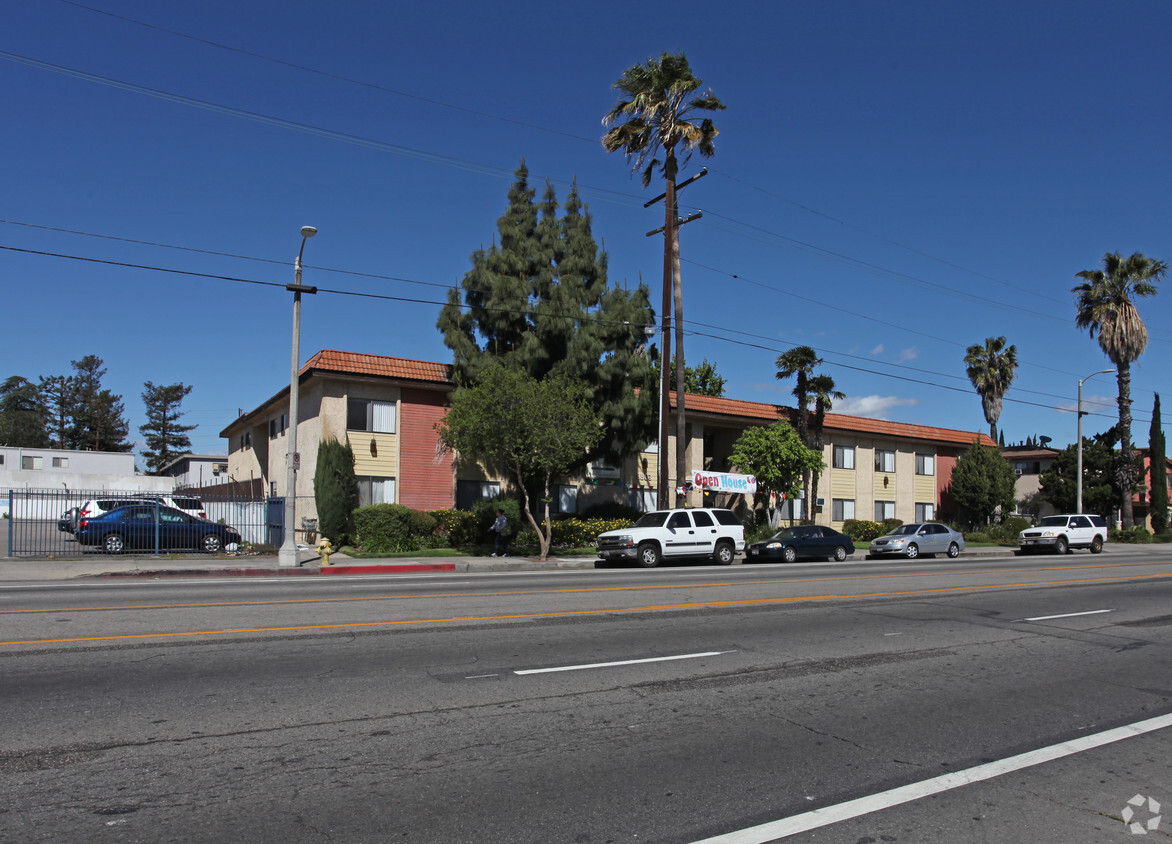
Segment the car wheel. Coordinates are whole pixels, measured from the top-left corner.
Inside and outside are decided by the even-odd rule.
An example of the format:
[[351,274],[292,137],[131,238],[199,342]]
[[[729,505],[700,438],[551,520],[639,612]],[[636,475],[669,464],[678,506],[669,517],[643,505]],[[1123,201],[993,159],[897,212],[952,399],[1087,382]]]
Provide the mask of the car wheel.
[[914,543],[910,543],[905,550],[905,556],[909,559],[916,559],[919,555],[919,551],[918,546]]
[[110,534],[105,537],[103,545],[106,552],[110,554],[117,554],[122,553],[125,549],[125,541],[119,534]]
[[1103,542],[1101,537],[1095,536],[1092,541],[1090,548],[1090,551],[1094,554],[1101,553],[1103,548]]
[[205,552],[216,554],[223,550],[223,541],[218,535],[212,534],[208,534],[203,537],[202,542],[202,547]]
[[797,553],[796,549],[790,546],[788,546],[783,549],[783,561],[786,563],[794,563],[797,559]]
[[1065,554],[1070,552],[1068,540],[1063,536],[1059,536],[1054,544],[1055,552],[1058,554]]
[[845,547],[841,546],[836,546],[833,557],[835,561],[842,562],[846,560],[847,556],[847,551]]
[[949,545],[947,553],[949,558],[954,558],[958,557],[960,553],[960,549],[958,543],[953,542]]
[[637,560],[639,566],[647,568],[657,567],[660,563],[661,557],[658,547],[653,543],[647,542],[642,544],[638,547]]
[[735,550],[732,544],[727,542],[721,542],[716,545],[714,557],[717,563],[721,565],[730,565],[733,561],[735,554]]

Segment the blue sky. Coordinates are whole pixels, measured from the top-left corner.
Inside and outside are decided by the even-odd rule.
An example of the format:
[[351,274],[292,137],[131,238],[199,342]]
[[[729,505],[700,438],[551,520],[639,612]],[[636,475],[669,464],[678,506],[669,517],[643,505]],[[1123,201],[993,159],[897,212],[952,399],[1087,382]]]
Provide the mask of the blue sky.
[[[964,375],[964,347],[1004,334],[1022,363],[999,422],[1009,442],[1040,434],[1072,443],[1077,380],[1109,365],[1096,343],[1074,326],[1074,273],[1097,267],[1108,250],[1172,260],[1169,220],[1172,61],[1159,36],[1172,26],[1172,5],[1152,2],[780,2],[404,3],[201,0],[176,5],[121,0],[8,3],[0,15],[0,77],[5,117],[0,149],[8,166],[0,193],[0,260],[5,306],[2,377],[68,374],[71,361],[96,353],[108,367],[104,385],[121,394],[137,441],[144,381],[193,385],[184,405],[195,452],[225,452],[220,429],[288,384],[292,266],[304,224],[320,231],[306,246],[304,284],[376,297],[321,293],[304,298],[301,358],[325,348],[449,361],[435,322],[446,288],[461,280],[473,250],[491,241],[515,167],[524,156],[536,184],[552,178],[561,198],[576,177],[616,285],[648,284],[658,304],[662,270],[661,207],[642,208],[663,183],[644,191],[622,157],[602,151],[600,118],[617,100],[612,85],[626,67],[664,51],[684,50],[697,74],[725,103],[713,160],[694,158],[680,178],[711,168],[680,200],[705,216],[681,230],[688,362],[714,361],[734,399],[788,403],[790,386],[774,379],[776,355],[797,343],[815,346],[846,399],[840,412],[974,431],[987,431],[979,400]],[[1172,396],[1171,288],[1138,303],[1152,342],[1132,371],[1136,443],[1146,446],[1153,391]],[[1088,434],[1111,426],[1114,377],[1101,374],[1084,387],[1085,398],[1105,405],[1084,423]]]

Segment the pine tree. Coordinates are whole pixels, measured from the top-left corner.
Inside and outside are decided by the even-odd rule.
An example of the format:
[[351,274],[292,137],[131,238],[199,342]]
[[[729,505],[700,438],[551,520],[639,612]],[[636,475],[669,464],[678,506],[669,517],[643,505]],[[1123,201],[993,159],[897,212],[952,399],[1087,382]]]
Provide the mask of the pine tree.
[[961,510],[963,518],[972,526],[984,525],[993,521],[999,509],[1002,518],[1012,512],[1015,506],[1014,490],[1015,480],[1013,470],[997,449],[975,442],[970,448],[960,455],[953,469],[950,486],[951,496]]
[[130,451],[133,446],[126,441],[130,426],[124,418],[124,407],[121,397],[101,387],[101,379],[106,373],[102,359],[94,355],[88,355],[81,360],[71,362],[75,371],[71,410],[71,423],[67,443],[67,448],[119,452]]
[[148,421],[138,429],[145,439],[146,447],[142,454],[150,473],[157,474],[176,457],[190,452],[191,442],[187,434],[198,426],[179,424],[182,412],[179,408],[182,400],[194,389],[181,383],[157,386],[149,381],[144,384],[143,400]]
[[599,457],[617,457],[636,452],[652,439],[657,395],[651,360],[642,352],[646,339],[643,327],[655,324],[645,285],[631,291],[608,286],[606,257],[593,238],[591,217],[573,185],[559,220],[557,196],[548,182],[539,206],[534,202],[535,192],[529,185],[527,168],[522,160],[508,194],[509,205],[496,224],[500,240],[471,254],[472,266],[458,289],[453,287],[436,323],[453,353],[454,378],[459,386],[471,386],[484,366],[494,361],[539,380],[551,375],[562,375],[585,383],[585,399],[596,412],[605,432],[602,441],[571,468],[576,469]]
[[1150,429],[1149,446],[1150,476],[1150,491],[1149,495],[1151,527],[1154,533],[1161,534],[1167,532],[1169,521],[1169,505],[1165,439],[1162,429],[1160,398],[1157,392],[1154,399],[1153,417]]
[[55,376],[47,377],[41,376],[39,380],[39,390],[46,409],[47,419],[47,426],[51,447],[62,449],[70,448],[70,432],[73,424],[72,413],[74,402],[74,378],[67,376]]
[[330,540],[336,549],[349,542],[353,531],[353,513],[358,500],[357,482],[354,470],[354,453],[350,445],[331,438],[320,443],[314,477],[314,492],[318,519],[319,535]]
[[12,375],[0,387],[0,444],[16,447],[37,448],[49,447],[50,442],[46,427],[46,412],[38,387],[21,376]]

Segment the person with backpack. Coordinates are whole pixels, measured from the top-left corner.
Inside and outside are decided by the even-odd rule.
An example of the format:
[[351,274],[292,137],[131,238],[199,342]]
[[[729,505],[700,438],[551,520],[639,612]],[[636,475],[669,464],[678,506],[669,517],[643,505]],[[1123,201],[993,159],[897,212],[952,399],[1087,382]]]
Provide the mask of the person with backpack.
[[508,522],[503,510],[498,508],[496,518],[492,525],[491,529],[495,537],[495,542],[494,551],[491,557],[508,556],[508,545],[507,541],[508,527]]

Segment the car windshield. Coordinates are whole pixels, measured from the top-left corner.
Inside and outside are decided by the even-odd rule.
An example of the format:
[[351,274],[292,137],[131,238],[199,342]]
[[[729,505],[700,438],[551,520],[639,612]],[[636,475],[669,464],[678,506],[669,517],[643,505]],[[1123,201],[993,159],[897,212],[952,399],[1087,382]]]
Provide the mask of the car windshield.
[[656,527],[661,527],[670,513],[667,511],[655,511],[644,514],[632,526],[637,528]]
[[1066,516],[1050,516],[1042,519],[1039,524],[1040,527],[1051,526],[1065,526],[1068,520]]
[[792,539],[797,537],[797,531],[793,528],[786,528],[776,533],[770,538],[771,540],[786,539]]
[[919,524],[911,524],[898,527],[889,532],[888,536],[895,536],[912,535],[916,534],[920,526]]

